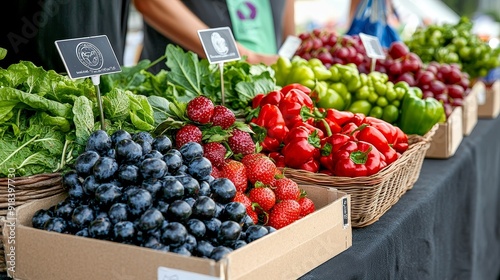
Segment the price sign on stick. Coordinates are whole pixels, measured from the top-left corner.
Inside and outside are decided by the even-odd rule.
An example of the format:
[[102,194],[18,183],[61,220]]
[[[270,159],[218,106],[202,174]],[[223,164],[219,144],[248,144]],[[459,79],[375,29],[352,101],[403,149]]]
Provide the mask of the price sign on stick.
[[300,38],[295,36],[289,35],[278,51],[278,55],[291,59],[294,55],[302,42]]
[[215,28],[202,30],[197,31],[199,36],[204,50],[207,58],[210,64],[218,63],[220,72],[221,84],[221,95],[222,105],[224,105],[224,85],[223,72],[224,62],[234,61],[240,59],[240,55],[237,48],[236,42],[231,31],[230,27],[223,27],[219,28]]
[[371,65],[371,71],[375,71],[376,60],[379,59],[384,59],[387,57],[386,56],[381,45],[379,40],[377,37],[362,33],[359,34],[359,35],[368,57],[372,58]]
[[120,72],[121,68],[111,45],[106,35],[100,35],[102,36],[86,37],[55,41],[55,44],[67,71],[68,75],[71,79],[90,77],[96,89],[101,120],[101,128],[105,131],[105,123],[101,96],[99,87],[100,75]]

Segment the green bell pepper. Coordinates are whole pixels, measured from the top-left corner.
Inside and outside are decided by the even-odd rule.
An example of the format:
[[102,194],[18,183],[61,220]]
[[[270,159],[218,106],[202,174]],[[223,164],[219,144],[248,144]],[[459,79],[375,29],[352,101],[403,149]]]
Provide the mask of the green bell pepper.
[[445,121],[446,119],[444,108],[442,104],[437,100],[431,97],[424,99],[421,98],[421,89],[412,86],[407,92],[403,99],[398,126],[407,134],[413,134],[424,135],[437,123]]

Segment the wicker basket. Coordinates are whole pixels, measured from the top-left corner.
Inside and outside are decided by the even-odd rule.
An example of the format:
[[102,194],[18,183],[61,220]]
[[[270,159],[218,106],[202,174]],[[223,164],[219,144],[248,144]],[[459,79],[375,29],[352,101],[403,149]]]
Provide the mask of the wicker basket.
[[[8,214],[8,206],[20,207],[19,206],[32,201],[49,197],[64,192],[62,185],[62,177],[61,173],[54,173],[52,174],[42,174],[24,177],[10,178],[10,182],[8,178],[0,178],[0,220],[5,218]],[[0,225],[0,272],[6,272],[6,267],[4,251],[1,236],[2,236],[1,227],[1,222]],[[13,206],[9,199],[8,192],[9,186],[15,190],[15,202]]]
[[429,147],[433,136],[438,126],[436,125],[425,136],[409,135],[409,148],[400,158],[379,172],[373,175],[365,177],[341,177],[331,176],[320,173],[314,173],[302,170],[286,168],[283,171],[284,175],[292,179],[300,184],[313,184],[325,187],[332,187],[345,192],[351,195],[351,221],[353,227],[363,227],[371,224],[377,221],[391,206],[395,204],[406,191],[412,188],[414,184],[418,179],[425,155]]

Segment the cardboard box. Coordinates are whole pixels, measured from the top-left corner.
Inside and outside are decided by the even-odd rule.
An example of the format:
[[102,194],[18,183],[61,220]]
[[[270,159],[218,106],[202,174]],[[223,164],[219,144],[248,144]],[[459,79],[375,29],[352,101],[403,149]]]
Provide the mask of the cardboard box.
[[472,88],[468,95],[464,99],[464,104],[462,108],[463,112],[462,118],[463,126],[463,135],[466,136],[470,135],[477,123],[478,119],[478,102],[477,98],[479,91],[484,90],[484,84],[476,84]]
[[452,157],[455,153],[463,139],[462,116],[462,107],[456,107],[448,118],[445,123],[440,123],[438,128],[436,132],[432,138],[431,144],[429,148],[426,153],[426,158],[437,158],[444,159]]
[[350,219],[350,196],[340,191],[312,186],[301,186],[315,203],[317,211],[290,225],[228,254],[226,258],[218,262],[212,260],[194,257],[187,257],[172,253],[166,253],[136,246],[39,230],[31,227],[31,218],[38,209],[47,208],[63,199],[63,196],[52,197],[23,205],[17,209],[15,273],[9,271],[9,275],[19,279],[49,280],[88,279],[96,280],[127,279],[173,279],[166,276],[177,276],[178,279],[295,279],[352,246],[352,233]]
[[478,91],[478,118],[495,118],[499,115],[500,111],[500,80],[495,82],[490,86],[486,86],[481,82],[477,82],[482,84],[483,88],[481,91]]

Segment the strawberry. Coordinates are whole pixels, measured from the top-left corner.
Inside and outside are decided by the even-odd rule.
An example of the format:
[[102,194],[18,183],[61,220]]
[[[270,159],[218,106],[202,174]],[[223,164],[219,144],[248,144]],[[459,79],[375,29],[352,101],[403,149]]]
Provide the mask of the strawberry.
[[237,129],[233,129],[232,134],[228,139],[228,144],[231,150],[234,154],[240,154],[245,155],[250,154],[255,152],[255,144],[252,139],[250,134],[247,132]]
[[188,102],[186,110],[187,115],[190,120],[197,122],[201,124],[205,124],[209,123],[213,115],[214,111],[214,105],[212,101],[208,98],[204,96],[198,96]]
[[222,166],[221,171],[221,176],[227,178],[232,181],[235,186],[237,191],[243,192],[246,191],[248,184],[246,169],[244,165],[240,162],[235,160],[229,160],[225,161],[227,162]]
[[277,179],[274,185],[274,190],[276,197],[277,200],[284,200],[289,199],[294,200],[298,200],[300,195],[300,190],[298,184],[294,181],[289,178],[283,177],[284,178]]
[[211,119],[212,125],[216,126],[220,126],[224,129],[226,129],[233,125],[236,120],[234,113],[228,108],[222,105],[216,105],[214,108],[213,114]]
[[255,225],[258,221],[258,216],[256,211],[254,210],[253,209],[252,202],[248,196],[242,192],[238,191],[237,192],[234,198],[233,197],[233,202],[239,202],[243,204],[246,208],[247,214],[248,215],[251,217]]
[[266,185],[273,185],[275,180],[276,167],[274,163],[270,159],[266,157],[260,157],[249,162],[246,168],[247,173],[247,177],[250,183],[254,184],[258,181]]
[[250,190],[249,195],[250,200],[253,202],[258,204],[263,211],[268,211],[275,205],[276,199],[275,195],[272,189],[268,188],[270,187],[260,186],[262,187],[256,187]]
[[275,204],[270,213],[269,218],[268,225],[278,229],[282,228],[290,224],[299,219],[301,211],[300,205],[297,201],[293,200],[283,200]]
[[247,216],[248,214],[253,221],[255,225],[256,224],[258,223],[258,216],[257,212],[251,209],[247,209]]
[[215,178],[221,178],[222,172],[220,169],[214,166],[212,167],[212,171],[210,175]]
[[305,216],[314,212],[315,211],[315,207],[314,203],[310,198],[306,197],[302,197],[300,198],[299,198],[298,202],[300,206],[300,216],[301,218]]
[[188,124],[183,127],[177,131],[175,138],[176,143],[176,147],[179,148],[183,146],[185,144],[189,142],[196,142],[201,144],[202,138],[202,133],[200,129],[196,126],[191,124]]
[[245,166],[249,165],[249,163],[256,159],[263,157],[265,157],[265,155],[261,153],[252,153],[244,156],[241,160],[241,161]]
[[204,153],[204,157],[205,157],[210,160],[213,166],[220,168],[224,165],[225,161],[226,148],[221,143],[217,142],[211,142],[209,143],[203,144]]

